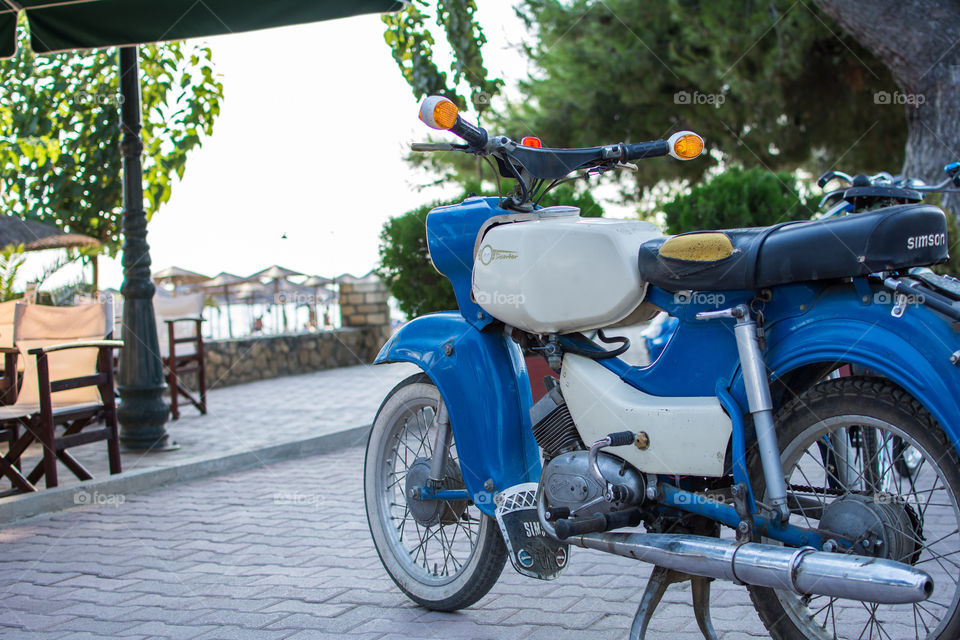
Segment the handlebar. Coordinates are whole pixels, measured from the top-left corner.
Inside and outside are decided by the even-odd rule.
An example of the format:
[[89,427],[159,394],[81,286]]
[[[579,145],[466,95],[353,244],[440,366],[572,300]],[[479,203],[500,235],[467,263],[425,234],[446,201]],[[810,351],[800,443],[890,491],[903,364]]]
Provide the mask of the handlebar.
[[431,128],[451,131],[465,141],[466,145],[455,145],[424,143],[412,146],[414,151],[456,150],[483,156],[493,156],[498,162],[501,175],[523,181],[526,175],[535,180],[558,180],[580,169],[613,168],[634,160],[670,155],[681,160],[693,159],[703,151],[703,139],[690,131],[674,133],[669,139],[629,144],[624,143],[586,148],[544,148],[522,145],[504,136],[489,136],[485,129],[463,120],[454,102],[441,96],[430,96],[421,103],[420,119]]

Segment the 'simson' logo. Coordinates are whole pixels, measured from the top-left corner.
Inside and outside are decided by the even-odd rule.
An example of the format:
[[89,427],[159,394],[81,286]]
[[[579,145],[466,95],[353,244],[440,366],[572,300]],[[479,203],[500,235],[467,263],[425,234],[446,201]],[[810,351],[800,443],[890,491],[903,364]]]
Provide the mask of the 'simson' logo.
[[907,237],[907,249],[910,250],[932,247],[943,246],[946,242],[946,234],[943,233],[935,234],[930,234]]

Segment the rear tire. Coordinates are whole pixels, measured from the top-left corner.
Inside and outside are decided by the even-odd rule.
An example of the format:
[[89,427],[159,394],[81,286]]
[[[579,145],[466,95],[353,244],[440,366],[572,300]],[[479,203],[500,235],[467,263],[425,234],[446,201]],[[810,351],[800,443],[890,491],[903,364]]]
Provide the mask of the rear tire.
[[[368,440],[364,468],[364,495],[369,529],[382,564],[398,587],[415,602],[432,610],[453,611],[472,605],[490,590],[502,572],[507,556],[507,551],[496,522],[468,501],[447,502],[438,521],[434,523],[420,523],[411,511],[405,489],[406,472],[416,463],[422,467],[431,456],[435,435],[432,420],[440,400],[440,392],[426,374],[416,374],[399,383],[384,400],[377,414]],[[464,489],[451,433],[445,488]]]
[[[915,399],[900,388],[880,378],[848,377],[823,381],[781,409],[776,420],[784,472],[790,493],[827,505],[855,493],[880,503],[879,496],[890,505],[902,499],[922,528],[917,536],[916,521],[903,536],[920,547],[917,555],[894,559],[913,563],[934,576],[935,594],[920,604],[882,605],[816,596],[806,599],[791,592],[748,586],[755,609],[775,640],[923,638],[929,640],[956,640],[960,635],[960,589],[957,576],[960,563],[960,460],[939,425]],[[763,501],[764,484],[759,455],[753,454],[749,463],[754,492]],[[790,523],[815,528],[819,520],[795,512]],[[797,485],[817,487],[822,491],[801,491]]]

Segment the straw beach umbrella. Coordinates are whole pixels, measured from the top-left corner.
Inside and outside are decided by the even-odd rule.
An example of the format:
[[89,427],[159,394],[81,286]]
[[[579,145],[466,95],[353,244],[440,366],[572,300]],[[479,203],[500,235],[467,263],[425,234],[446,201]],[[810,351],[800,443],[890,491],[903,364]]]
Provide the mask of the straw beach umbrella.
[[168,282],[174,285],[173,293],[176,295],[178,286],[199,284],[210,280],[211,277],[174,266],[172,266],[152,274],[152,279],[156,282]]
[[[302,276],[306,274],[275,265],[272,266],[251,275],[250,280],[257,279],[269,283],[273,282],[273,287],[275,302],[280,298],[280,283],[290,277]],[[285,307],[281,304],[284,332],[287,328],[287,320]]]
[[92,237],[81,234],[64,232],[54,226],[10,215],[0,215],[0,247],[5,248],[12,246],[23,245],[25,251],[32,251],[59,248],[74,248],[91,246],[99,246],[99,241]]
[[228,328],[228,333],[229,337],[233,337],[232,321],[230,313],[230,289],[235,288],[243,283],[249,282],[249,278],[243,278],[227,272],[222,272],[202,284],[201,288],[222,293],[227,310]]

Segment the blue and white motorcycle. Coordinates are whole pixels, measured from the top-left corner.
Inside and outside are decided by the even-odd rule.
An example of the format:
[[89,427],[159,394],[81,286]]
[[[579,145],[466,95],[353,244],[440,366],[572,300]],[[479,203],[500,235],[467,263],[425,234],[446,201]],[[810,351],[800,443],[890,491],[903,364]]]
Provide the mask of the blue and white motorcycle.
[[[661,155],[693,160],[704,148],[698,135],[682,131],[662,141],[571,149],[541,149],[537,140],[493,136],[463,120],[446,98],[430,97],[419,113],[425,124],[460,135],[464,144],[422,144],[414,149],[461,151],[494,161],[499,175],[517,183],[514,193],[436,208],[426,219],[431,261],[453,284],[460,310],[423,316],[408,323],[386,343],[375,362],[409,362],[423,369],[391,391],[377,412],[368,443],[364,473],[365,499],[371,533],[384,567],[403,592],[426,608],[449,611],[472,605],[492,588],[508,558],[517,571],[534,578],[555,579],[568,564],[570,545],[617,554],[655,565],[630,634],[643,639],[650,617],[669,583],[691,579],[695,614],[704,637],[717,638],[708,615],[711,578],[744,584],[772,638],[960,638],[960,333],[960,285],[918,268],[948,260],[946,218],[939,208],[910,200],[858,214],[761,228],[696,232],[666,238],[654,225],[639,221],[581,218],[574,207],[537,207],[543,192],[577,172],[598,174]],[[677,318],[677,329],[650,366],[632,367],[619,358],[629,345],[614,329],[647,320],[662,310]],[[544,379],[547,393],[534,404],[524,362],[538,353],[560,377]]]

